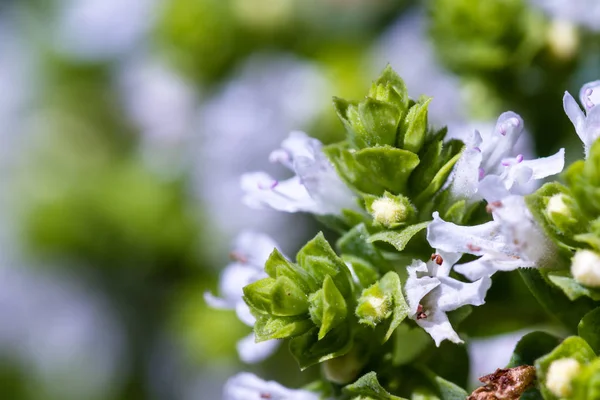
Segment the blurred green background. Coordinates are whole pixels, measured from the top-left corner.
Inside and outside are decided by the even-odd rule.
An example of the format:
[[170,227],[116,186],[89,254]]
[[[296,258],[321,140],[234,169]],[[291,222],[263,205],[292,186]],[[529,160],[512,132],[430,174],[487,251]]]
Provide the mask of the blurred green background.
[[[251,330],[236,319],[235,313],[208,309],[202,297],[206,290],[216,293],[219,271],[226,265],[231,242],[242,229],[256,229],[275,236],[286,254],[292,255],[319,227],[311,218],[247,209],[240,203],[239,174],[260,168],[284,177],[285,172],[268,163],[267,156],[292,129],[303,129],[327,143],[339,139],[343,131],[331,108],[331,95],[357,99],[388,62],[403,76],[412,96],[431,95],[430,123],[449,126],[451,135],[460,136],[475,128],[490,129],[500,112],[510,109],[523,115],[528,133],[522,144],[524,154],[548,155],[566,146],[568,161],[581,157],[582,148],[561,106],[565,89],[576,95],[582,83],[600,77],[600,8],[585,1],[465,0],[157,0],[5,0],[0,3],[0,255],[0,398],[17,400],[90,399],[219,399],[222,383],[236,371],[249,370],[292,386],[308,382],[318,371],[299,372],[284,348],[261,365],[244,365],[238,361],[234,344]],[[551,323],[515,275],[499,273],[486,305],[477,309],[465,324],[466,333],[478,338]],[[502,323],[490,323],[489,315],[503,314]]]

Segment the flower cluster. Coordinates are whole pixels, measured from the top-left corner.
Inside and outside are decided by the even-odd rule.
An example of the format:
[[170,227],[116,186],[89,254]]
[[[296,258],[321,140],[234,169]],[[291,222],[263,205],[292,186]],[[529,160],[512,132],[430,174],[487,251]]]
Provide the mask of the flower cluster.
[[[467,142],[446,139],[446,130],[431,129],[427,120],[428,98],[410,99],[402,80],[388,66],[361,102],[334,99],[334,105],[347,134],[346,140],[326,146],[302,132],[293,132],[269,158],[294,172],[294,177],[280,181],[263,172],[245,174],[240,181],[249,207],[312,213],[340,236],[333,247],[321,233],[299,250],[295,263],[281,253],[272,240],[260,234],[242,234],[233,254],[234,262],[224,270],[221,282],[222,299],[206,294],[209,305],[236,310],[241,320],[254,328],[254,337],[243,339],[237,348],[243,361],[256,363],[269,355],[280,340],[286,340],[301,370],[320,363],[323,372],[321,381],[306,390],[292,390],[245,373],[232,377],[225,387],[226,399],[257,398],[313,399],[319,397],[392,399],[426,393],[443,398],[467,398],[467,393],[447,378],[452,375],[439,368],[439,360],[455,360],[457,347],[444,341],[460,344],[468,337],[457,332],[472,306],[482,306],[496,272],[519,270],[527,285],[540,301],[570,325],[590,310],[588,303],[571,303],[582,295],[600,301],[600,274],[597,269],[600,253],[600,146],[594,120],[597,81],[582,88],[585,116],[567,93],[564,108],[584,143],[587,160],[572,165],[565,175],[567,184],[550,183],[535,191],[541,179],[560,173],[564,167],[564,148],[549,157],[527,159],[515,149],[525,121],[512,111],[501,114],[493,131],[469,133]],[[595,374],[597,363],[590,358],[554,361],[554,354],[537,360],[535,368],[516,361],[512,368],[488,375],[484,392],[496,391],[495,378],[514,380],[512,387],[497,386],[517,397],[532,386],[537,369],[541,392],[567,398],[582,388],[575,373],[580,367]],[[545,355],[557,342],[545,336],[539,341]],[[537,333],[521,342],[538,340]],[[420,382],[416,388],[405,382]],[[571,314],[560,314],[571,306]]]

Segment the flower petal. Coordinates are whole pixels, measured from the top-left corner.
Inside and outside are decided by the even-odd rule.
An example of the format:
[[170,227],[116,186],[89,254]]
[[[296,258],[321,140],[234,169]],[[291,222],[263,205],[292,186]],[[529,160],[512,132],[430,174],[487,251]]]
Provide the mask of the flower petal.
[[510,253],[511,249],[497,222],[493,221],[479,225],[473,226],[461,226],[442,220],[439,216],[439,212],[433,212],[433,221],[427,226],[427,239],[431,246],[435,248],[450,252],[459,253],[465,253],[477,255],[481,255],[485,252],[505,254]]
[[589,82],[583,85],[579,93],[580,100],[586,111],[591,109],[600,104],[600,79],[595,81]]
[[471,305],[478,306],[485,303],[485,296],[491,285],[491,278],[487,276],[471,283],[467,283],[448,277],[439,277],[441,284],[430,296],[437,297],[436,301],[437,309],[447,312],[457,309],[465,305]]
[[459,344],[463,342],[453,328],[445,312],[434,309],[427,312],[427,318],[417,319],[416,323],[424,329],[433,339],[437,347],[439,347],[442,341],[447,340]]
[[534,267],[536,263],[521,259],[506,259],[504,260],[485,255],[476,260],[462,264],[455,265],[454,270],[464,276],[471,281],[475,281],[482,278],[491,276],[498,271],[511,271],[520,268]]
[[469,199],[473,201],[479,200],[476,195],[480,178],[480,166],[482,162],[482,152],[479,147],[482,141],[479,131],[474,131],[470,140],[453,170],[451,179],[451,184],[450,189],[453,196],[457,198],[462,198]]
[[419,274],[428,274],[428,269],[426,264],[419,260],[414,260],[411,266],[407,268],[408,275],[409,275],[406,281],[404,289],[409,307],[410,311],[410,315],[416,315],[418,307],[423,298],[430,292],[440,284],[440,282],[437,278],[426,276],[418,277]]
[[269,256],[277,246],[274,240],[269,235],[251,231],[244,231],[236,237],[234,248],[234,255],[240,255],[245,260],[245,264],[258,270],[262,271]]
[[500,167],[502,159],[513,156],[512,152],[515,145],[522,133],[524,124],[522,118],[517,114],[511,111],[507,111],[499,116],[494,132],[488,139],[484,138],[484,142],[482,143],[483,159],[482,165],[486,172],[495,173],[496,169]]
[[240,358],[244,363],[252,364],[260,362],[267,358],[275,352],[279,346],[280,342],[277,340],[270,340],[257,343],[254,337],[253,333],[239,340],[236,347]]
[[242,174],[241,181],[241,186],[245,194],[243,201],[247,206],[257,209],[271,208],[279,211],[290,212],[297,212],[301,211],[310,212],[316,212],[317,205],[301,182],[300,178],[296,176],[284,181],[280,182],[274,179],[267,174],[262,172]]
[[265,381],[250,373],[242,372],[230,378],[226,383],[224,387],[223,400],[262,400],[266,399],[275,400],[318,400],[319,396],[315,393],[304,390],[297,390],[289,389],[273,381]]
[[585,115],[573,97],[566,91],[563,97],[563,107],[566,114],[574,126],[577,134],[583,143],[586,145],[587,141],[585,137],[584,127]]

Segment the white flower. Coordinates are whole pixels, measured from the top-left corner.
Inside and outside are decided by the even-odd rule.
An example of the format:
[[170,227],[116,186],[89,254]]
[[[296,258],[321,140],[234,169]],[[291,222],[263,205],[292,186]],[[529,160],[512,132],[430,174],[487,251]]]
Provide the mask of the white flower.
[[257,172],[244,174],[241,179],[241,185],[245,195],[243,200],[246,205],[256,209],[269,208],[286,212],[308,212],[321,215],[332,214],[338,214],[343,208],[358,209],[353,193],[342,181],[327,158],[321,150],[322,145],[317,139],[311,138],[302,132],[294,131],[282,143],[282,148],[272,152],[269,158],[271,162],[278,162],[295,172],[295,177],[282,181],[276,180],[264,172]]
[[[219,284],[220,288],[221,298],[215,296],[208,292],[204,293],[205,301],[212,307],[222,309],[234,309],[239,319],[250,327],[254,326],[255,318],[250,312],[248,305],[243,301],[243,287],[268,276],[264,271],[264,265],[273,249],[277,247],[274,241],[266,235],[248,231],[240,234],[236,240],[234,250],[231,254],[235,261],[227,266],[222,273]],[[255,343],[253,333],[239,341],[237,345],[238,354],[245,363],[256,363],[266,358],[276,350],[278,342],[274,340],[259,343]]]
[[472,135],[466,142],[466,147],[453,172],[450,189],[454,197],[467,199],[473,203],[483,198],[490,202],[500,200],[511,194],[526,194],[532,192],[531,182],[561,172],[564,166],[564,148],[552,156],[530,160],[524,160],[523,154],[516,154],[515,146],[523,130],[523,122],[520,116],[512,112],[505,112],[498,118],[494,131],[481,133],[475,129]]
[[541,264],[547,267],[554,254],[554,247],[541,230],[526,207],[523,197],[519,196],[510,196],[500,201],[492,203],[487,207],[492,213],[494,220],[477,226],[461,226],[442,220],[436,211],[433,215],[434,220],[427,227],[427,239],[431,246],[444,251],[473,254],[481,257],[471,262],[454,266],[454,270],[462,274],[473,281],[485,276],[490,276],[499,270],[508,271],[525,267],[535,267]]
[[584,149],[586,158],[589,152],[589,148],[600,135],[600,107],[596,107],[600,102],[600,80],[586,83],[581,89],[579,94],[581,103],[584,107],[585,115],[573,97],[566,91],[563,100],[563,105],[565,112],[574,126],[577,134],[584,144]]
[[444,340],[449,340],[455,343],[462,343],[462,341],[454,330],[446,313],[468,304],[477,306],[484,303],[485,294],[491,285],[491,279],[486,276],[473,283],[466,283],[449,277],[450,270],[463,254],[446,252],[438,249],[429,262],[425,263],[419,260],[414,260],[412,265],[408,269],[409,276],[405,285],[405,291],[410,311],[409,316],[432,336],[437,346]]
[[242,372],[230,378],[226,383],[224,387],[223,400],[262,400],[266,399],[273,400],[318,400],[319,396],[315,393],[305,390],[289,389],[274,381],[265,381],[253,374],[245,372]]

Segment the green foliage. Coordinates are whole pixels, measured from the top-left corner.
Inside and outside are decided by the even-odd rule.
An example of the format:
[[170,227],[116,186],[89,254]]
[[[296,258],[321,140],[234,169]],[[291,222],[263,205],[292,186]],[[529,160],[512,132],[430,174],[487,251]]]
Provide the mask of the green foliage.
[[402,398],[392,395],[383,388],[377,380],[377,376],[375,372],[369,372],[360,378],[354,383],[343,388],[343,392],[353,398],[380,400],[406,400]]
[[534,365],[535,360],[548,353],[557,346],[560,342],[558,338],[547,333],[539,331],[535,331],[527,334],[522,337],[517,344],[506,368],[511,368],[524,365]]
[[368,241],[371,242],[382,241],[388,243],[396,248],[396,250],[401,251],[405,248],[409,241],[417,234],[427,227],[430,221],[426,221],[413,225],[407,227],[401,230],[397,231],[398,230],[383,231],[375,234],[369,237]]
[[550,391],[546,385],[546,380],[549,367],[554,361],[566,358],[570,358],[575,360],[582,364],[586,364],[595,359],[596,355],[586,341],[579,337],[575,336],[572,336],[567,338],[558,346],[548,354],[536,360],[535,364],[538,380],[544,399],[551,400],[558,400],[558,398]]
[[596,354],[600,354],[600,308],[596,308],[585,315],[581,320],[578,326],[578,333],[580,337],[587,341]]

